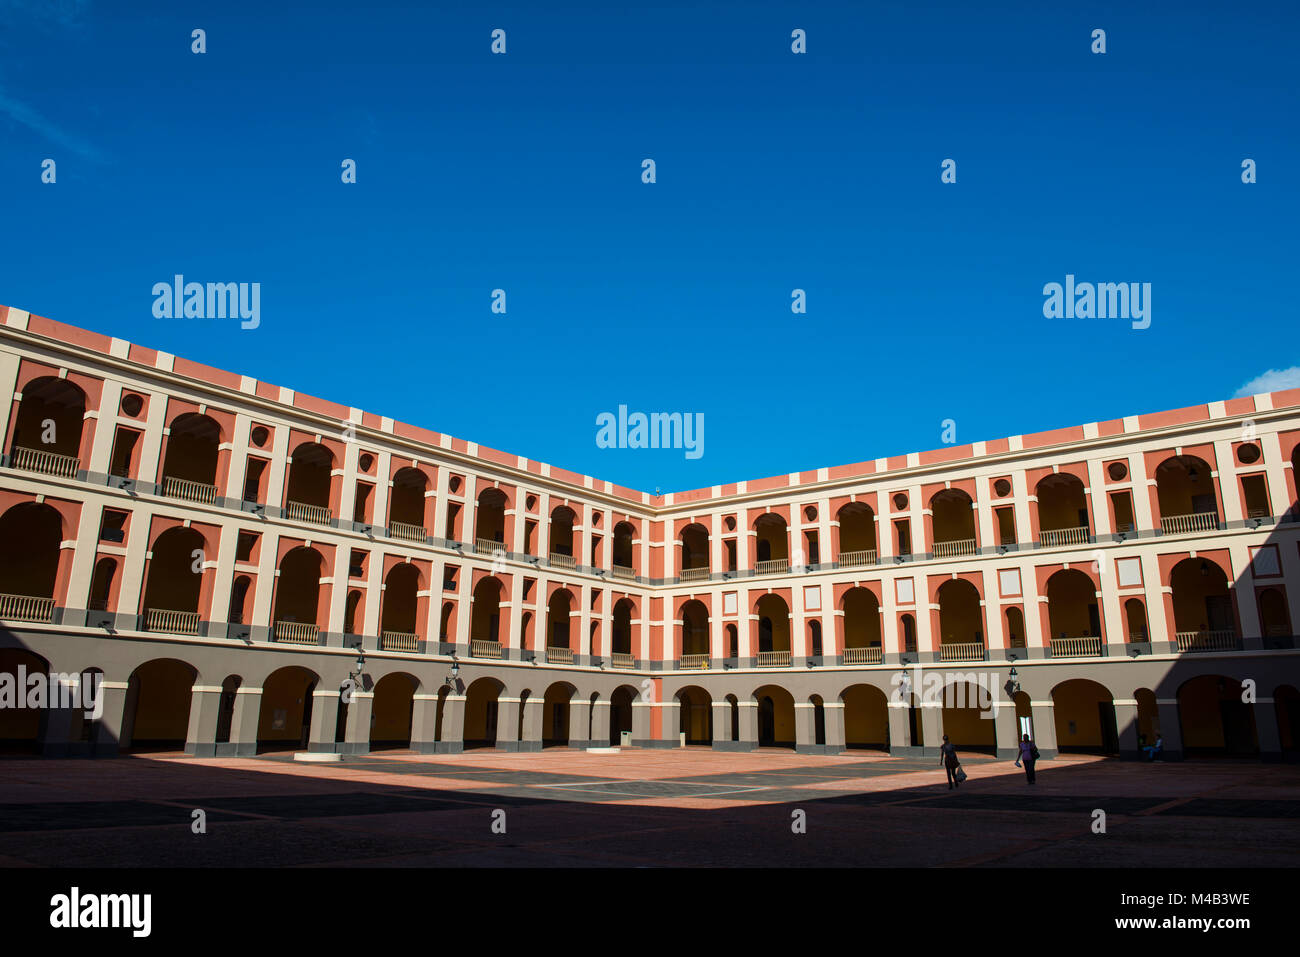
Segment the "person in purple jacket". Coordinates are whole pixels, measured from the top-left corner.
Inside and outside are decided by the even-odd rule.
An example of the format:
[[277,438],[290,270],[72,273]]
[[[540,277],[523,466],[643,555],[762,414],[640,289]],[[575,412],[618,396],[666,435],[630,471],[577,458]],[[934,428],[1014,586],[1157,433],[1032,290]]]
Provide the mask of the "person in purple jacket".
[[1023,763],[1026,773],[1028,784],[1035,784],[1035,764],[1038,757],[1038,752],[1027,733],[1022,735],[1022,739],[1019,743],[1019,752],[1016,764]]

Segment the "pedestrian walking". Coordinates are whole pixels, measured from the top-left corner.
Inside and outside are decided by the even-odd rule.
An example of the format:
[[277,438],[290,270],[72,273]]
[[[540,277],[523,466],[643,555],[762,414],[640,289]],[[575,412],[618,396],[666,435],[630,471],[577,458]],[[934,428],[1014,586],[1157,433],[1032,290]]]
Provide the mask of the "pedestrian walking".
[[1022,735],[1022,739],[1019,745],[1018,757],[1016,762],[1017,766],[1023,765],[1026,773],[1027,783],[1031,785],[1036,782],[1035,765],[1040,755],[1027,733]]
[[955,747],[949,740],[948,736],[944,734],[941,749],[941,762],[946,770],[949,790],[958,786],[965,774],[958,774],[961,770]]

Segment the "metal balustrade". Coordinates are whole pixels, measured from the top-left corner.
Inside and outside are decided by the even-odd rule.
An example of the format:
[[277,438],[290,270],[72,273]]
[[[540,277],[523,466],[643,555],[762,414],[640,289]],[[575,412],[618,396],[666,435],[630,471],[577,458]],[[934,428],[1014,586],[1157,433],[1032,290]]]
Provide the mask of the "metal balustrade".
[[329,525],[332,519],[332,513],[329,508],[291,501],[287,501],[286,515],[289,519],[293,520],[322,525]]
[[635,656],[629,653],[612,653],[611,658],[612,666],[616,668],[625,669],[631,669],[635,667]]
[[1055,638],[1050,640],[1051,657],[1094,657],[1101,656],[1103,652],[1103,646],[1102,639],[1098,636],[1084,636],[1069,638]]
[[319,627],[313,623],[308,623],[284,621],[275,621],[273,635],[276,642],[314,645],[319,643]]
[[395,539],[423,544],[427,540],[428,532],[424,526],[405,522],[391,521],[388,527],[388,533],[390,537]]
[[680,670],[708,670],[710,667],[710,655],[706,654],[691,654],[679,656],[678,665]]
[[216,497],[217,489],[214,484],[203,483],[170,476],[163,476],[162,495],[166,497],[179,499],[190,502],[204,504],[214,504]]
[[976,554],[978,549],[975,538],[943,542],[935,542],[933,546],[933,553],[935,558],[949,558]]
[[842,655],[844,664],[880,664],[883,660],[883,652],[881,646],[876,646],[845,648]]
[[381,631],[379,646],[381,650],[390,651],[417,651],[419,646],[419,636],[415,634],[390,631]]
[[760,575],[785,573],[789,572],[791,567],[787,558],[778,560],[760,561],[755,564],[755,574]]
[[200,617],[198,612],[193,612],[150,608],[145,610],[144,630],[151,632],[156,632],[185,635],[197,635],[199,631]]
[[570,648],[556,647],[546,647],[546,659],[548,663],[569,664],[573,664],[573,652]]
[[985,648],[982,642],[972,643],[953,643],[940,645],[940,662],[955,661],[982,661],[985,657]]
[[18,621],[48,622],[52,620],[54,607],[54,598],[7,594],[0,594],[0,619]]
[[60,477],[75,478],[79,468],[79,458],[42,450],[14,447],[10,466],[17,469],[55,475]]
[[1162,534],[1178,534],[1216,530],[1218,526],[1218,512],[1201,512],[1191,514],[1168,516],[1162,516],[1160,522]]
[[567,568],[571,569],[576,568],[576,559],[572,556],[554,552],[550,552],[548,561],[550,565],[557,567]]
[[481,658],[498,659],[502,658],[502,647],[499,641],[479,639],[472,639],[470,645],[470,657]]
[[1240,650],[1240,640],[1234,630],[1197,630],[1199,631],[1176,632],[1177,647],[1179,652],[1204,652]]
[[791,651],[779,651],[759,652],[757,655],[757,666],[762,667],[788,667],[791,663]]
[[1039,542],[1040,547],[1055,547],[1071,545],[1085,544],[1089,542],[1090,535],[1088,525],[1070,528],[1047,530],[1041,531]]
[[682,582],[707,581],[710,575],[710,570],[708,566],[689,568],[680,570],[679,579]]
[[837,564],[842,568],[861,567],[875,565],[878,560],[876,549],[846,551],[840,553]]

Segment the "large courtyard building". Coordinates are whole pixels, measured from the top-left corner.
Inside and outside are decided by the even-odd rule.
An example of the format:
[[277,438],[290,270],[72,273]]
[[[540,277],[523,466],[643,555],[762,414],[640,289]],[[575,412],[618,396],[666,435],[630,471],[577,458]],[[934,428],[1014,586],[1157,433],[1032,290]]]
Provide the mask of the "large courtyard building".
[[0,708],[3,744],[58,756],[179,748],[196,755],[245,755],[280,749],[352,753],[395,747],[427,752],[593,746],[787,748],[823,754],[858,748],[932,754],[945,733],[960,747],[1010,755],[1025,728],[1044,752],[1133,753],[1160,734],[1166,756],[1216,752],[1274,759],[1296,752],[1300,721],[1296,604],[1300,604],[1300,389],[659,496],[654,496],[0,306],[0,590],[0,676],[82,675],[102,685],[102,715],[91,720],[80,707]]

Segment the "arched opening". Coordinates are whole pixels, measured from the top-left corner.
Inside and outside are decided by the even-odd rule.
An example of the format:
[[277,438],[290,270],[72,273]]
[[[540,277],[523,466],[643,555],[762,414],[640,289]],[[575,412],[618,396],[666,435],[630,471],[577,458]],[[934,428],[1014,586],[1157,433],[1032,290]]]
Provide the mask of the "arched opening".
[[975,554],[977,549],[973,502],[969,495],[958,489],[945,489],[936,493],[931,499],[930,504],[933,532],[933,553],[935,557],[952,557]]
[[814,619],[808,622],[808,646],[810,655],[815,658],[821,658],[823,655],[823,646],[822,629],[820,621]]
[[286,553],[280,564],[280,572],[275,587],[275,598],[272,618],[274,623],[274,639],[279,642],[318,644],[319,631],[317,621],[320,599],[320,580],[324,565],[322,555],[312,547],[299,546]]
[[1148,642],[1150,639],[1144,603],[1140,598],[1129,598],[1124,603],[1127,633],[1129,642]]
[[93,573],[87,608],[91,611],[108,611],[112,594],[112,588],[117,569],[117,559],[105,557],[98,560]]
[[183,751],[186,742],[193,689],[198,672],[187,663],[174,659],[154,659],[136,668],[128,681],[123,738],[130,750],[137,753]]
[[11,506],[0,519],[0,620],[51,621],[53,617],[55,588],[57,580],[62,536],[62,518],[54,508],[44,503],[29,502]]
[[319,679],[314,672],[299,666],[288,666],[275,671],[264,681],[259,717],[257,748],[259,752],[305,749],[309,742],[313,704],[313,693]]
[[574,567],[575,563],[573,542],[576,517],[572,509],[562,505],[552,510],[550,521],[550,563],[563,567]]
[[813,710],[813,744],[817,746],[824,746],[826,742],[825,713],[824,703],[820,696],[813,694],[809,700]]
[[995,723],[992,710],[993,692],[980,686],[975,674],[963,676],[966,680],[952,680],[943,688],[942,733],[948,736],[954,746],[962,750],[996,754]]
[[1178,690],[1177,697],[1184,753],[1189,756],[1241,756],[1258,754],[1259,748],[1253,705],[1243,700],[1243,687],[1240,680],[1220,675],[1203,675],[1186,681]]
[[879,601],[869,588],[855,587],[845,593],[842,603],[844,626],[844,663],[849,664],[881,663],[882,658],[882,642]]
[[1215,650],[1230,650],[1237,647],[1237,634],[1232,598],[1226,574],[1217,563],[1204,559],[1188,559],[1178,563],[1171,572],[1170,579],[1178,651]]
[[903,642],[903,651],[906,653],[917,653],[917,642],[915,620],[911,614],[904,614],[902,618]]
[[776,594],[766,594],[756,603],[756,611],[759,617],[759,636],[758,665],[789,665],[791,656],[790,633],[790,618],[788,606],[782,597]]
[[547,688],[543,700],[543,726],[542,731],[543,747],[567,747],[570,739],[570,703],[576,689],[568,683],[554,683]]
[[392,482],[389,531],[392,537],[410,541],[423,542],[427,536],[425,513],[429,482],[424,472],[414,467],[405,467],[395,472]]
[[613,609],[611,635],[612,645],[612,654],[632,657],[632,638],[631,627],[633,604],[631,600],[624,598],[617,601]]
[[681,615],[681,657],[685,659],[691,657],[708,657],[710,652],[709,645],[709,621],[708,610],[700,600],[690,600],[683,605]]
[[685,744],[711,746],[713,734],[712,727],[712,699],[705,690],[697,686],[689,686],[678,691],[677,697],[679,716],[679,732],[685,735]]
[[740,654],[739,647],[739,635],[737,626],[728,623],[725,628],[727,639],[727,656],[732,659],[738,659]]
[[1023,648],[1027,646],[1024,620],[1022,610],[1016,607],[1012,607],[1006,610],[1006,623],[1008,643],[1008,648]]
[[345,603],[344,632],[351,635],[359,634],[360,629],[359,612],[362,600],[362,594],[360,590],[354,589],[348,593]]
[[708,578],[710,564],[709,541],[709,534],[703,525],[697,523],[686,526],[681,533],[681,578],[685,581]]
[[[474,590],[471,617],[471,641],[483,642],[499,646],[501,637],[500,632],[500,604],[504,587],[500,580],[489,575],[478,582]],[[496,650],[491,648],[479,648],[489,652]]]
[[144,627],[146,631],[191,635],[198,635],[200,628],[199,604],[203,575],[202,563],[205,558],[205,543],[202,535],[192,528],[174,527],[161,533],[151,547],[144,597]]
[[1262,590],[1258,596],[1261,631],[1262,635],[1267,638],[1290,636],[1292,632],[1287,603],[1282,588],[1270,587]]
[[1158,466],[1155,473],[1161,530],[1167,534],[1213,530],[1218,526],[1218,503],[1210,467],[1205,461],[1197,457],[1185,455],[1168,458]]
[[851,749],[882,750],[888,752],[890,745],[888,711],[888,702],[884,692],[872,685],[858,684],[846,689],[840,696],[844,706],[845,747]]
[[1157,735],[1160,731],[1158,702],[1155,694],[1151,689],[1141,688],[1134,693],[1134,698],[1137,703],[1137,734],[1139,747],[1154,744]]
[[231,598],[228,610],[227,621],[232,624],[245,624],[247,596],[251,586],[251,578],[246,575],[240,575],[235,580],[232,586]]
[[732,742],[739,742],[740,736],[739,704],[738,698],[733,694],[727,694],[726,699],[729,706],[730,733],[728,739]]
[[49,675],[49,664],[42,658],[24,649],[2,648],[0,654],[0,681],[14,690],[14,700],[0,708],[0,754],[40,754],[45,722],[48,716],[48,709],[27,707],[27,692],[31,675]]
[[290,519],[328,525],[332,517],[331,504],[332,480],[331,472],[334,466],[334,456],[324,445],[313,443],[304,443],[295,448],[291,458],[286,486],[286,512]]
[[794,749],[796,744],[795,717],[794,699],[788,691],[776,685],[766,685],[759,688],[753,695],[758,707],[758,734],[760,747],[776,747]]
[[399,672],[386,675],[375,684],[372,702],[371,726],[369,738],[371,751],[410,748],[414,698],[419,682],[411,675]]
[[450,602],[445,602],[442,607],[440,614],[439,639],[442,643],[447,643],[451,641],[450,632],[451,619],[454,612],[454,603]]
[[218,745],[229,743],[232,730],[235,709],[239,689],[242,685],[242,678],[237,675],[230,675],[225,678],[222,684],[218,712],[215,741]]
[[1089,543],[1091,539],[1089,514],[1086,491],[1083,483],[1077,476],[1062,472],[1044,477],[1036,486],[1036,493],[1040,533],[1040,545],[1051,547]]
[[1119,738],[1112,694],[1102,684],[1086,679],[1072,679],[1058,684],[1051,691],[1058,751],[1065,753],[1119,754]]
[[74,478],[80,466],[79,453],[86,403],[85,392],[64,378],[42,377],[31,381],[23,387],[14,428],[11,449],[11,461],[14,468]]
[[547,612],[547,648],[571,652],[570,620],[573,603],[573,594],[566,589],[557,589],[548,601]]
[[638,696],[635,690],[627,686],[621,686],[612,693],[610,701],[610,736],[609,745],[614,746],[620,746],[622,742],[622,733],[631,734],[633,727],[633,701]]
[[613,533],[612,554],[613,571],[617,575],[621,573],[623,577],[631,577],[635,575],[634,560],[634,544],[635,529],[629,522],[620,522],[615,525]]
[[464,738],[464,749],[496,747],[498,735],[499,697],[505,686],[495,678],[483,677],[472,682],[466,692]]
[[1067,569],[1056,572],[1049,577],[1046,589],[1047,593],[1051,651],[1054,657],[1102,654],[1101,624],[1096,585],[1088,575],[1076,569]]
[[508,498],[499,488],[491,487],[483,490],[479,495],[476,511],[475,526],[476,548],[492,554],[499,547],[505,550],[505,512]]
[[413,563],[401,563],[393,566],[386,577],[381,609],[381,647],[385,650],[413,651],[417,649],[419,640],[418,614],[420,571]]
[[218,455],[221,438],[220,425],[209,416],[196,413],[185,413],[174,419],[169,429],[163,468],[162,495],[193,502],[210,503],[215,502]]
[[953,579],[946,582],[938,589],[937,596],[939,607],[940,661],[982,660],[984,656],[984,638],[980,595],[977,588],[970,582],[963,579]]
[[756,555],[755,573],[761,574],[789,571],[789,551],[787,523],[781,515],[774,513],[764,513],[754,522]]
[[837,560],[839,567],[855,567],[874,564],[877,558],[877,543],[874,511],[870,507],[862,503],[848,503],[836,514],[839,525],[839,552]]

